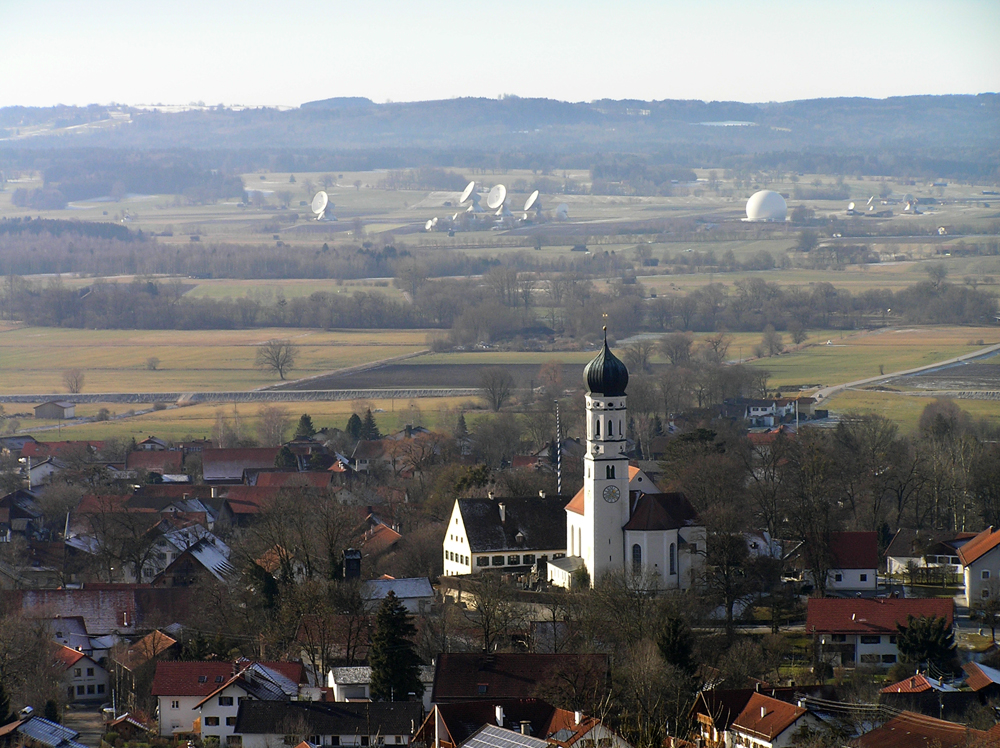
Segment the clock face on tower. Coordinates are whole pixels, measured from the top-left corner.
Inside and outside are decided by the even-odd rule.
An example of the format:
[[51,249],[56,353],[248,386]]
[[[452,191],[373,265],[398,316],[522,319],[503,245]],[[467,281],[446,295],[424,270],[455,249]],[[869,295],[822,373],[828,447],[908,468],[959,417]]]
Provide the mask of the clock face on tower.
[[609,485],[604,488],[603,495],[604,500],[609,503],[615,503],[621,498],[621,491],[617,486]]

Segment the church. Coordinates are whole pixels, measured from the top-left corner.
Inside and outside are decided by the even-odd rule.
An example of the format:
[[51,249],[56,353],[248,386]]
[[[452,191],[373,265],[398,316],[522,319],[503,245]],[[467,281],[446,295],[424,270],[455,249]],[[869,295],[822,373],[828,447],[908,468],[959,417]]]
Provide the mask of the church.
[[557,586],[570,587],[586,578],[593,587],[607,572],[624,571],[638,575],[651,587],[660,590],[686,590],[696,586],[704,568],[706,545],[706,532],[696,510],[682,493],[661,493],[647,475],[629,463],[626,453],[627,400],[626,393],[629,377],[627,367],[607,347],[606,328],[603,349],[585,368],[586,402],[586,454],[584,460],[584,485],[566,506],[566,556],[548,561],[548,580]]

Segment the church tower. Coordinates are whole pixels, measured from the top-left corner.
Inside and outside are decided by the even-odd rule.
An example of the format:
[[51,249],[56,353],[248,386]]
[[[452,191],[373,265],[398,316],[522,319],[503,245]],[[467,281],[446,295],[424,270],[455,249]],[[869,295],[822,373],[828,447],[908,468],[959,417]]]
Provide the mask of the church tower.
[[582,557],[590,576],[592,587],[609,570],[625,569],[624,533],[622,528],[629,521],[629,467],[626,455],[626,389],[628,382],[628,368],[608,349],[606,330],[603,350],[585,367],[587,436],[587,452],[584,462],[584,514],[567,527],[568,534],[576,530],[577,538],[568,538],[570,554]]

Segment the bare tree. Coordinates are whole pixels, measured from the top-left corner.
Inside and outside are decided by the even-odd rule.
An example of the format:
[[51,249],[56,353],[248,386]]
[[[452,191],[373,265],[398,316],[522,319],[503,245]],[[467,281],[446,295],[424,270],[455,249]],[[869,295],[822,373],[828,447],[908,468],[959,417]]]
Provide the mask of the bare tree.
[[624,348],[623,355],[623,359],[630,372],[636,374],[645,372],[650,369],[650,361],[656,347],[654,341],[647,339],[640,339],[631,343]]
[[492,572],[484,572],[477,577],[473,591],[473,600],[467,613],[468,618],[481,630],[483,651],[490,652],[505,648],[513,631],[522,627],[524,622],[524,610],[515,599],[512,588],[504,583],[500,575]]
[[261,446],[280,446],[284,441],[284,437],[290,427],[291,421],[287,411],[280,406],[264,405],[257,410],[257,435]]
[[75,394],[81,392],[83,388],[85,380],[84,372],[81,369],[75,368],[64,371],[63,376],[63,380],[68,392]]
[[156,371],[161,363],[159,358],[155,356],[150,356],[152,357],[147,358],[145,364],[147,370],[152,371]]
[[767,325],[764,330],[761,346],[765,354],[770,357],[781,353],[784,349],[784,342],[781,334],[777,332],[772,325]]
[[259,368],[272,371],[278,374],[283,381],[287,372],[293,368],[298,352],[298,347],[285,338],[284,340],[272,340],[258,346],[255,359],[255,365]]
[[481,371],[479,383],[480,396],[494,412],[499,412],[510,399],[513,393],[514,383],[513,376],[505,369],[501,367],[489,367]]
[[662,353],[673,365],[677,365],[685,363],[690,360],[691,354],[691,350],[694,340],[693,335],[689,333],[672,333],[663,337],[660,342],[660,348]]

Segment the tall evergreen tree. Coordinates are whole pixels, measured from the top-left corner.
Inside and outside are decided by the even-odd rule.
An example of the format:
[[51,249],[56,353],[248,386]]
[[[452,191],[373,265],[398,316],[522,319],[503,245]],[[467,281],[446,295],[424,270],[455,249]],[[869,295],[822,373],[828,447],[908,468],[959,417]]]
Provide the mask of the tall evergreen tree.
[[10,699],[5,689],[2,681],[0,681],[0,725],[6,725],[15,716],[10,713]]
[[946,619],[934,616],[930,617],[922,616],[916,618],[908,616],[907,625],[897,624],[898,633],[898,649],[903,662],[916,663],[926,662],[940,668],[944,668],[954,660],[956,648],[954,636]]
[[287,446],[282,446],[276,456],[275,461],[275,468],[296,468],[298,464],[296,457]]
[[295,439],[310,438],[316,434],[316,430],[309,414],[303,414],[298,422],[294,436]]
[[347,423],[346,427],[346,431],[353,439],[360,439],[363,426],[361,418],[355,413],[352,414]]
[[693,655],[695,641],[691,629],[681,617],[674,615],[668,615],[662,621],[656,640],[657,646],[664,660],[680,669],[687,675],[692,676],[697,668]]
[[424,687],[419,677],[420,660],[412,640],[416,632],[410,616],[401,601],[390,591],[381,604],[376,615],[375,628],[369,653],[371,669],[371,698],[378,701],[407,701],[411,692],[418,698],[423,695]]
[[462,439],[468,436],[469,433],[463,413],[460,412],[458,417],[454,435],[456,439]]
[[362,425],[361,434],[361,438],[367,440],[377,440],[382,437],[370,408],[366,412]]

